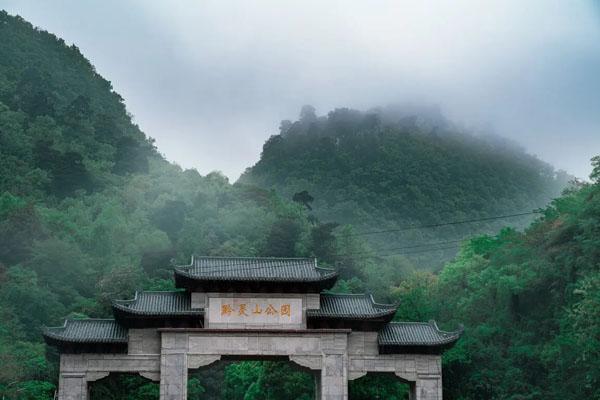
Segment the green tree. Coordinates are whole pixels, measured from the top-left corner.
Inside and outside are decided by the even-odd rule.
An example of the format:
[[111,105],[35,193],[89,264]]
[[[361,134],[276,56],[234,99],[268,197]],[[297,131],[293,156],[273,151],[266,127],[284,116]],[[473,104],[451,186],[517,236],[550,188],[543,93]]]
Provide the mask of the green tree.
[[305,207],[309,210],[313,210],[310,204],[314,201],[314,198],[305,190],[303,190],[303,191],[295,193],[292,198],[293,201],[303,205]]

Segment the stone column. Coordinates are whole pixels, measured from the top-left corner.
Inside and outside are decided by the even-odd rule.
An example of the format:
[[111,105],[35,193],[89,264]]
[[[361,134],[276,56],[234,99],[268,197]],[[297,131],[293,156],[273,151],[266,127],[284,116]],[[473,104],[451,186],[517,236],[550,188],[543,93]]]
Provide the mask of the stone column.
[[320,400],[321,398],[321,371],[317,372],[319,373],[314,373],[315,393],[314,399],[316,400]]
[[160,400],[187,400],[187,374],[188,376],[186,355],[184,352],[179,354],[163,354],[161,357],[160,395]]
[[347,361],[347,354],[325,354],[323,357],[323,361],[321,373],[321,379],[320,400],[348,400],[348,384]]
[[411,385],[411,391],[413,395],[410,399],[419,400],[442,400],[442,378],[438,375],[433,376],[419,376],[416,381],[414,385]]
[[416,400],[416,382],[408,382],[409,387],[409,391],[408,400]]
[[58,400],[88,400],[88,387],[85,373],[61,373],[59,377]]
[[187,382],[188,378],[187,347],[187,336],[184,334],[180,336],[176,333],[163,333],[162,338],[161,361],[160,366],[161,370],[160,375],[160,400],[187,400]]

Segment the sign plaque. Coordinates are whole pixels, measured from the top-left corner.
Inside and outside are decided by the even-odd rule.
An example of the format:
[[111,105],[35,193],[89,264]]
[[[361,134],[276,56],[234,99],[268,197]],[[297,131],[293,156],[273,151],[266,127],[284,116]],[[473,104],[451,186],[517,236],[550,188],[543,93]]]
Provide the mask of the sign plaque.
[[302,299],[298,298],[238,298],[234,297],[228,298],[210,297],[208,310],[210,324],[233,324],[256,325],[295,325],[302,324]]

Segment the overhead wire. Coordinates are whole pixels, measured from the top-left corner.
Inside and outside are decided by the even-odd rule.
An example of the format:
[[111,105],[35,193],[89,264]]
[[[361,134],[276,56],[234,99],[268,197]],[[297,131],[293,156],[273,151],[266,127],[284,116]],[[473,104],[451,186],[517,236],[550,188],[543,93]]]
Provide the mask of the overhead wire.
[[[237,263],[225,264],[218,266],[211,266],[207,268],[203,268],[199,267],[199,270],[203,273],[209,273],[224,272],[224,270],[229,273],[233,272],[255,270],[260,270],[289,267],[285,265],[270,265],[245,267],[252,265],[252,261],[247,263]],[[408,255],[455,249],[459,246],[456,245],[454,246],[440,247],[413,251],[384,254],[373,254],[369,252],[363,252],[366,254],[376,257],[387,257],[401,255]],[[176,266],[181,269],[192,268],[194,265],[188,266]],[[233,267],[235,268],[228,268]]]
[[453,240],[437,242],[433,242],[414,245],[408,246],[396,247],[381,249],[376,249],[372,252],[363,250],[354,252],[344,253],[338,253],[333,255],[337,256],[341,257],[346,256],[352,256],[358,254],[367,254],[367,255],[371,254],[375,256],[378,255],[377,252],[382,251],[393,251],[400,250],[411,249],[430,246],[450,244],[455,243],[459,243],[463,241],[469,239],[465,237],[465,238]]
[[[527,212],[487,217],[476,219],[462,220],[424,225],[418,225],[394,229],[356,233],[345,235],[340,235],[337,237],[345,237],[397,232],[419,229],[425,229],[453,225],[487,221],[530,215],[539,214],[540,211]],[[227,269],[227,272],[234,272],[244,270],[244,271],[253,270],[260,270],[287,267],[284,265],[270,265],[254,267],[245,267],[255,263],[249,258],[248,262],[242,262],[228,263],[217,266],[211,266],[208,268],[202,268],[202,271],[207,273],[222,272],[223,268],[234,267],[240,268]],[[336,256],[350,256],[363,254],[378,257],[386,257],[400,255],[420,254],[431,252],[448,250],[457,248],[457,245],[447,247],[426,249],[420,250],[387,254],[379,254],[368,251],[346,253],[344,254],[333,254]],[[435,246],[453,243],[458,243],[467,239],[465,238],[455,240],[400,247],[385,249],[380,249],[377,251],[390,251],[431,246]],[[187,268],[194,267],[194,264],[189,266],[179,266],[179,268]]]
[[523,216],[532,215],[541,213],[540,210],[520,213],[503,215],[474,219],[460,220],[433,224],[421,225],[416,225],[399,228],[390,229],[374,231],[361,232],[345,234],[340,235],[340,237],[349,237],[388,233],[408,231],[418,229],[432,228],[446,226],[470,223],[479,222],[483,222],[493,220]]

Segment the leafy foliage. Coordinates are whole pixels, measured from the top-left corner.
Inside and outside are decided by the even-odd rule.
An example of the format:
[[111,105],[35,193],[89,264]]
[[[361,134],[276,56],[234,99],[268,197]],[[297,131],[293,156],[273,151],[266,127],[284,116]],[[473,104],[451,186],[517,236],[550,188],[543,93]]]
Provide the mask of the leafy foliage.
[[233,364],[227,371],[225,375],[225,389],[222,395],[222,399],[241,400],[284,399],[309,400],[314,398],[314,382],[311,374],[294,371],[288,364],[280,362],[271,362],[255,361],[245,363]]
[[357,400],[404,400],[408,399],[409,391],[408,385],[403,383],[396,377],[392,374],[368,374],[363,377],[349,382],[349,394],[352,399]]
[[[433,258],[379,257],[373,247],[388,243],[378,237],[368,243],[356,233],[365,228],[392,228],[411,223],[427,223],[508,213],[544,206],[568,177],[504,142],[462,134],[431,109],[414,117],[387,110],[364,113],[343,109],[318,118],[313,107],[303,107],[299,122],[282,121],[280,134],[266,142],[261,160],[234,186],[218,171],[205,176],[166,162],[132,121],[121,98],[80,53],[78,49],[16,17],[0,13],[0,269],[0,395],[14,400],[51,399],[57,383],[57,353],[42,343],[40,326],[61,324],[64,317],[109,317],[111,298],[129,298],[137,289],[164,290],[172,288],[169,261],[188,262],[190,254],[258,256],[262,255],[313,256],[338,269],[342,277],[335,290],[345,292],[371,291],[379,301],[400,300],[399,320],[426,320],[433,317],[450,324],[465,323],[465,336],[444,358],[446,394],[450,399],[600,399],[600,319],[600,157],[593,158],[592,183],[575,186],[556,199],[525,232],[509,228],[466,241],[457,257],[438,274],[418,270],[412,262],[440,261],[439,253]],[[309,399],[314,390],[311,376],[280,363],[260,361],[228,364],[189,375],[189,399]],[[92,385],[92,399],[158,399],[158,386],[137,376],[113,375]],[[353,398],[405,399],[406,387],[397,381],[369,375],[350,384]],[[472,231],[451,227],[431,234],[416,230],[391,239],[396,245],[431,239],[464,237]],[[506,221],[477,227],[488,230],[505,225]],[[276,188],[288,201],[269,188]]]
[[[597,164],[591,177],[596,181],[568,191],[545,209],[543,215],[524,232],[506,229],[494,236],[481,236],[468,241],[462,248],[458,257],[444,268],[438,277],[423,272],[406,281],[394,292],[402,303],[409,303],[399,311],[399,317],[436,318],[456,324],[465,323],[465,334],[457,346],[445,355],[445,394],[451,399],[600,399],[600,321],[598,317],[600,305],[600,187]],[[429,315],[410,315],[415,308]]]
[[[310,233],[315,222],[308,219],[301,204],[284,201],[274,194],[257,188],[232,184],[218,171],[202,177],[196,170],[184,170],[165,161],[131,119],[121,98],[74,46],[69,46],[51,34],[34,28],[23,19],[0,12],[0,246],[0,362],[4,367],[0,373],[0,395],[16,399],[51,398],[56,384],[57,356],[51,348],[46,357],[40,329],[43,325],[60,325],[65,317],[109,317],[111,299],[131,297],[136,289],[172,289],[170,259],[187,264],[190,254],[257,256],[261,255],[314,256]],[[157,387],[136,376],[114,375],[93,385],[92,397],[110,399],[156,399]],[[205,389],[202,382],[190,379],[190,398],[205,398]],[[265,386],[269,376],[284,372],[261,363],[259,385]],[[278,388],[272,388],[273,396],[285,396],[306,387],[290,381],[291,387],[279,395]]]
[[[280,134],[271,137],[264,145],[260,160],[243,174],[239,181],[278,191],[283,196],[305,204],[320,219],[355,225],[360,231],[402,228],[407,226],[512,214],[543,207],[554,197],[558,195],[569,179],[568,175],[527,154],[515,145],[495,136],[473,136],[452,125],[437,112],[429,110],[412,110],[408,107],[379,109],[363,112],[344,108],[331,111],[326,117],[316,117],[313,107],[304,106],[297,122],[282,122]],[[521,218],[431,230],[411,230],[392,235],[375,235],[367,237],[375,245],[412,245],[435,239],[453,239],[479,232],[493,232],[507,223],[524,228],[531,219]],[[413,257],[420,266],[438,266],[456,253],[449,250],[433,257],[423,254]]]

